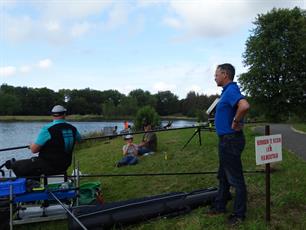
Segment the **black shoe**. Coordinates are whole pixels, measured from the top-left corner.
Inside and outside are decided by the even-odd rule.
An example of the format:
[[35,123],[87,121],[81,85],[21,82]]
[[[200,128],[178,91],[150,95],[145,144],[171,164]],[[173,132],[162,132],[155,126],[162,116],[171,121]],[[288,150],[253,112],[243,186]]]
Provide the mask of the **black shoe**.
[[15,158],[10,159],[12,160],[7,160],[4,165],[6,165],[4,166],[8,169],[11,169],[12,168],[12,164],[16,161]]
[[228,218],[228,225],[233,226],[238,225],[242,223],[244,221],[245,217],[241,217],[234,214],[231,214]]

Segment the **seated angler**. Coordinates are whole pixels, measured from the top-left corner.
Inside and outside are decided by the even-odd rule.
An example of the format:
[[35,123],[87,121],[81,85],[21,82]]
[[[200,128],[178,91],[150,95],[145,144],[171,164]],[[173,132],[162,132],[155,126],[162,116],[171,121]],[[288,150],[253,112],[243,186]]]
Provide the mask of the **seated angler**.
[[30,149],[33,154],[38,154],[38,156],[27,159],[12,161],[13,160],[7,161],[5,165],[8,169],[12,169],[17,177],[28,176],[52,175],[65,172],[71,164],[72,160],[72,154],[75,143],[80,141],[81,137],[77,129],[72,125],[65,121],[66,111],[67,111],[62,105],[57,105],[53,107],[52,112],[53,121],[42,128],[35,142],[29,146]]
[[142,141],[138,146],[138,153],[140,156],[143,155],[154,152],[157,150],[157,137],[155,133],[153,131],[152,133],[151,124],[147,123],[145,123],[144,126],[144,131],[146,132],[143,136]]

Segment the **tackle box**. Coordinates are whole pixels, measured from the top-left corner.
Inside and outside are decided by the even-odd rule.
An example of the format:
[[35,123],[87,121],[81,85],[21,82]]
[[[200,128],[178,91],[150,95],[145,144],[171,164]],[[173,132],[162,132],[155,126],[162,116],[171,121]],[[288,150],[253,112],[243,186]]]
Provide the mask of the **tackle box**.
[[24,178],[18,178],[14,180],[10,180],[0,181],[0,196],[9,196],[10,194],[10,188],[12,184],[12,190],[13,195],[25,193],[26,191],[26,179]]

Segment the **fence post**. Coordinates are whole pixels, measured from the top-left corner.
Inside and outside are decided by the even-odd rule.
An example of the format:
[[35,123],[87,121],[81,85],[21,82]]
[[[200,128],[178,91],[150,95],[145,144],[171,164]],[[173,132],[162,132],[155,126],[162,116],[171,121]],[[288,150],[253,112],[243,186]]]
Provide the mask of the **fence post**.
[[[265,218],[267,223],[269,223],[271,219],[270,204],[270,163],[266,163],[268,164],[265,164],[266,186],[266,218]],[[270,127],[271,126],[267,125],[265,127],[265,135],[268,136],[270,135]]]

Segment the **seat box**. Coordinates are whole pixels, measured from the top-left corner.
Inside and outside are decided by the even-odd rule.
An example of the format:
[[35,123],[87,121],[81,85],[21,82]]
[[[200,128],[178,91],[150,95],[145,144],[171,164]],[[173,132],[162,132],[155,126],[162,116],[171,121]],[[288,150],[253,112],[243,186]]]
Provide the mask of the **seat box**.
[[10,188],[12,184],[13,195],[17,194],[21,194],[26,192],[26,179],[24,178],[18,178],[14,180],[12,180],[0,181],[0,196],[6,196],[10,195]]

